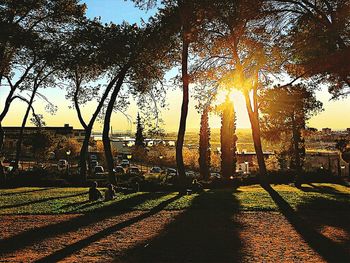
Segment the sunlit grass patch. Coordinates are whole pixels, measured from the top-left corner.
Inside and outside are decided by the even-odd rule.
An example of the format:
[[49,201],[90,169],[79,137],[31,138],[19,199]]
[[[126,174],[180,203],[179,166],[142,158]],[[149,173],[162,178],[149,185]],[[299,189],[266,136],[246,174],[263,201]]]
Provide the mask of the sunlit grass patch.
[[[177,192],[167,193],[149,193],[143,192],[128,194],[124,194],[118,193],[116,199],[109,201],[98,201],[92,202],[88,201],[88,188],[26,188],[8,189],[0,190],[0,214],[51,214],[101,212],[113,212],[117,210],[149,210],[154,208],[168,210],[199,209],[237,210],[248,211],[278,211],[279,209],[277,205],[266,191],[258,185],[251,186],[242,186],[235,189],[207,190],[200,194],[194,194],[179,196]],[[272,185],[273,189],[295,210],[318,209],[327,209],[350,210],[350,191],[348,187],[334,184],[304,184],[301,189],[296,188],[290,185]],[[106,189],[99,189],[103,192]]]

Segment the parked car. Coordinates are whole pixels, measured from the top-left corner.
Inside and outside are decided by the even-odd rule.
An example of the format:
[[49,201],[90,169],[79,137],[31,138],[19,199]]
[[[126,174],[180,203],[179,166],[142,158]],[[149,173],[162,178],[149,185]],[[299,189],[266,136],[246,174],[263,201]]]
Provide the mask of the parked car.
[[166,171],[166,175],[173,175],[173,174],[177,175],[177,170],[173,168],[167,168]]
[[64,159],[62,159],[58,161],[57,166],[59,171],[67,170],[68,168],[68,161]]
[[[11,171],[14,167],[15,165],[15,160],[12,160],[10,161],[8,166],[11,167]],[[18,169],[21,170],[22,168],[22,167],[21,163],[18,162],[17,166],[18,164]]]
[[104,169],[103,166],[97,166],[94,168],[94,172],[95,174],[100,173],[104,173]]
[[165,175],[160,167],[152,167],[150,170],[150,172],[145,174],[144,177],[146,180],[153,181],[159,181],[164,179],[165,177]]
[[125,173],[125,171],[123,167],[121,166],[116,166],[114,169],[115,174],[120,175],[126,174]]
[[219,173],[214,172],[210,173],[210,180],[220,180],[222,177],[220,173]]
[[139,168],[135,166],[132,166],[127,169],[127,174],[132,175],[137,175],[137,176],[141,174],[141,172]]
[[123,159],[120,165],[124,168],[126,168],[130,166],[130,164],[129,160],[125,159]]
[[159,167],[153,167],[150,169],[150,173],[162,173],[162,169]]
[[91,163],[91,169],[94,170],[95,168],[95,167],[99,165],[99,162],[96,160],[91,160],[90,165]]

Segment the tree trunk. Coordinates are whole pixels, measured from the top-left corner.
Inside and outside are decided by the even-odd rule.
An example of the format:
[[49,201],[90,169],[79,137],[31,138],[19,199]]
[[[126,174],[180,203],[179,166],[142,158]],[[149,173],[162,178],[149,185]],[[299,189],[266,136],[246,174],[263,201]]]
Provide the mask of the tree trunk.
[[298,174],[301,170],[301,164],[299,148],[300,136],[300,131],[297,129],[294,117],[292,117],[292,135],[293,145],[294,163],[295,169],[297,172]]
[[90,120],[88,125],[86,125],[82,118],[79,106],[75,96],[74,102],[76,106],[77,110],[78,117],[81,123],[85,130],[85,136],[83,144],[80,153],[80,159],[79,163],[80,167],[80,179],[83,184],[86,180],[86,172],[87,174],[86,164],[88,149],[90,137],[92,133],[92,129],[95,121],[97,117],[100,112],[103,105],[110,91],[113,87],[116,82],[119,78],[119,74],[113,78],[108,85],[93,115]]
[[2,126],[2,122],[9,110],[12,100],[13,95],[15,91],[15,88],[11,88],[10,92],[7,97],[5,103],[4,108],[0,115],[0,154],[3,148],[5,136],[4,131]]
[[200,129],[199,148],[199,164],[200,172],[201,176],[205,179],[209,179],[210,169],[210,129],[208,121],[209,121],[209,108],[207,105],[203,110],[201,117]]
[[114,168],[114,164],[112,151],[109,137],[110,125],[111,116],[113,111],[115,102],[117,98],[119,92],[124,81],[125,76],[128,69],[124,68],[119,75],[119,78],[111,95],[111,97],[106,110],[104,121],[103,135],[103,139],[104,151],[107,165],[109,182],[114,185],[118,182],[116,182],[116,178],[113,170]]
[[[263,153],[262,145],[261,140],[261,134],[259,121],[258,110],[256,107],[253,112],[252,108],[249,95],[248,93],[244,94],[246,105],[251,125],[253,141],[258,163],[259,169],[260,184],[264,187],[268,186],[267,175],[267,171]],[[253,104],[257,105],[257,102]],[[258,98],[254,98],[255,100]]]
[[180,124],[179,127],[177,140],[176,145],[176,160],[179,178],[179,183],[180,191],[184,190],[186,177],[184,164],[183,157],[183,149],[184,139],[186,128],[186,121],[188,112],[189,96],[189,87],[188,64],[188,54],[189,44],[184,35],[183,37],[182,58],[182,70],[183,98],[181,110]]
[[22,123],[19,135],[16,145],[16,154],[15,158],[14,171],[18,169],[18,165],[20,157],[22,145],[24,129],[29,115],[30,109],[31,111],[32,106],[38,87],[39,86],[35,85],[25,113]]
[[90,125],[85,128],[85,135],[83,143],[81,148],[79,161],[80,171],[79,180],[80,178],[80,183],[84,183],[86,182],[87,166],[87,162],[86,164],[87,159],[89,143],[92,132],[92,125]]

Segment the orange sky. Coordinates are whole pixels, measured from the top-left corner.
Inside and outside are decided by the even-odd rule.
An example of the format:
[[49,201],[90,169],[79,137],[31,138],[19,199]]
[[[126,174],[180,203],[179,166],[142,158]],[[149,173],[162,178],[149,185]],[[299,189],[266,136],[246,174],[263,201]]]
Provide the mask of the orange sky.
[[[318,128],[327,127],[334,129],[344,129],[350,126],[350,98],[336,101],[329,101],[330,96],[325,89],[317,92],[317,98],[324,103],[325,111],[314,117],[309,121],[309,126]],[[46,90],[42,92],[59,107],[56,115],[50,115],[44,112],[44,108],[45,104],[38,98],[34,104],[37,113],[45,114],[45,121],[48,126],[61,126],[65,123],[69,123],[75,127],[81,127],[76,116],[75,110],[67,108],[71,103],[64,98],[65,91],[58,89],[51,89],[50,91]],[[177,131],[180,115],[181,103],[182,99],[180,90],[169,91],[167,101],[169,105],[169,109],[162,111],[162,116],[165,122],[164,128],[168,131]],[[11,107],[10,111],[6,117],[3,124],[5,126],[20,125],[24,114],[25,106],[23,102],[15,102]],[[235,95],[235,106],[237,113],[237,128],[249,128],[250,126],[248,117],[245,109],[244,100],[238,92]],[[119,130],[134,130],[134,124],[130,125],[123,115],[119,113],[112,116],[112,126],[114,131]],[[191,131],[199,129],[200,117],[194,108],[195,102],[192,98],[190,103],[187,127]],[[210,115],[210,124],[212,128],[220,128],[220,120],[218,116]],[[0,105],[2,109],[8,91],[6,88],[0,89]],[[128,110],[128,114],[135,120],[137,112],[137,106],[133,103]],[[90,109],[95,105],[90,105],[83,108],[84,115],[90,117],[91,113]],[[102,129],[101,123],[96,123],[94,130],[97,131]]]

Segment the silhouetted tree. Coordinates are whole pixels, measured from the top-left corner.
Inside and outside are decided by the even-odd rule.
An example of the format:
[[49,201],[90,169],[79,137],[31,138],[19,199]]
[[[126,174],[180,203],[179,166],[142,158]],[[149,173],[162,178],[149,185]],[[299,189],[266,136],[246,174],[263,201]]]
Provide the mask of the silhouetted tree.
[[2,1],[1,5],[0,14],[0,85],[3,86],[3,79],[6,79],[10,87],[4,106],[0,114],[0,151],[2,150],[4,134],[1,124],[8,112],[13,101],[21,97],[16,93],[32,70],[40,60],[36,60],[32,53],[38,52],[37,39],[49,39],[54,36],[59,37],[63,37],[67,34],[69,25],[77,18],[83,15],[86,7],[84,4],[80,4],[78,0],[54,0],[28,1],[14,0],[12,1]]
[[135,140],[135,146],[140,147],[145,147],[145,143],[144,139],[145,139],[143,135],[143,130],[144,130],[143,126],[141,122],[141,118],[138,112],[136,124],[137,125],[136,129]]
[[350,36],[349,32],[350,28],[350,6],[348,1],[340,0],[274,0],[272,1],[266,1],[266,7],[269,13],[275,14],[272,17],[276,29],[284,31],[280,43],[284,50],[288,55],[288,72],[296,79],[302,78],[312,80],[315,84],[324,83],[328,84],[329,90],[334,98],[346,96],[350,94],[350,64],[349,60],[350,52],[349,46],[350,40]]
[[302,170],[305,154],[305,148],[304,139],[302,136],[302,131],[306,129],[306,122],[314,115],[322,110],[322,103],[317,100],[313,92],[305,86],[301,84],[291,86],[286,86],[282,87],[278,86],[270,89],[266,89],[261,95],[261,103],[260,108],[263,115],[262,120],[262,125],[264,137],[269,140],[281,140],[282,134],[286,134],[290,141],[289,151],[290,153],[290,167],[295,170],[300,174]]
[[221,154],[221,168],[222,176],[227,179],[235,173],[237,160],[236,153],[236,147],[237,137],[235,133],[236,129],[236,120],[234,106],[233,102],[230,99],[229,95],[227,95],[224,103],[218,107],[221,114],[221,128],[220,132]]

